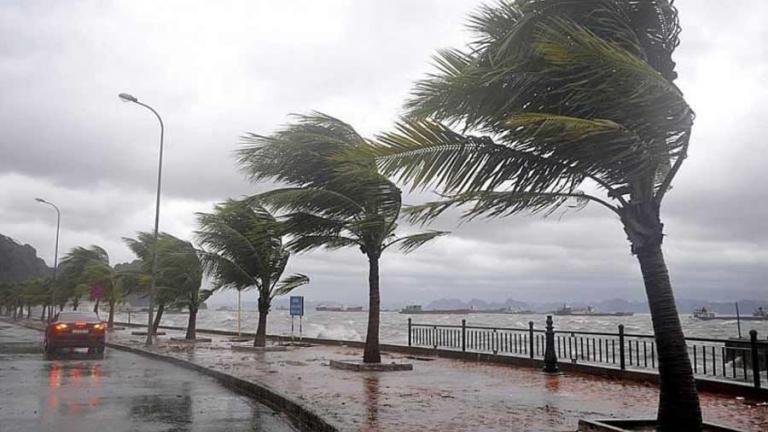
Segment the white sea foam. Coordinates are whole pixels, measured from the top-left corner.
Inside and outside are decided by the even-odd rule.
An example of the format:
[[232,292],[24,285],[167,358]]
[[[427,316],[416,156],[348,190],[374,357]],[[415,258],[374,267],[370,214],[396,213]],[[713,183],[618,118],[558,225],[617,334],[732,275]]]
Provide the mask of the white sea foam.
[[361,335],[353,328],[341,325],[331,325],[327,326],[319,324],[310,324],[310,331],[306,336],[327,339],[359,341],[363,340],[362,339]]

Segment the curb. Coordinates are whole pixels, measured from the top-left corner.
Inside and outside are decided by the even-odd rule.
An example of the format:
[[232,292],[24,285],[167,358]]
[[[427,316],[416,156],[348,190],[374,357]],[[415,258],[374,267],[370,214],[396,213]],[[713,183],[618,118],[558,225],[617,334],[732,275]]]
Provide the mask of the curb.
[[[293,425],[303,431],[336,432],[340,431],[311,410],[293,401],[279,392],[264,385],[252,382],[181,359],[113,342],[106,342],[107,346],[114,349],[170,363],[186,369],[194,371],[213,378],[226,388],[235,392],[249,397],[287,416]],[[17,322],[2,320],[8,323],[35,330],[43,331],[37,327]]]

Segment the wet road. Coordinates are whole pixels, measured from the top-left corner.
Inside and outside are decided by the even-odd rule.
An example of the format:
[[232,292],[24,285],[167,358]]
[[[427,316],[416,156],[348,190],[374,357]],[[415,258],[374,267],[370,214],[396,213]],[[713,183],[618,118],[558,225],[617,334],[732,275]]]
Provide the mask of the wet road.
[[0,322],[0,432],[29,431],[111,431],[264,431],[285,432],[294,431],[286,419],[267,407],[227,390],[212,379],[178,367],[132,354],[108,349],[104,360],[89,359],[85,354],[73,354],[51,361],[45,361],[38,348],[42,337],[40,332]]

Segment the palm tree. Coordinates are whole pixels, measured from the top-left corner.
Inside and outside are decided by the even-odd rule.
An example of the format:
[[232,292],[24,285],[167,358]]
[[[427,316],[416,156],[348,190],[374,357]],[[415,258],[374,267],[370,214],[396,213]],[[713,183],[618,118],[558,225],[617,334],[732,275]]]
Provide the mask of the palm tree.
[[161,286],[169,288],[175,295],[173,302],[174,306],[188,309],[188,322],[185,339],[192,340],[196,339],[196,326],[197,314],[201,304],[207,300],[212,294],[214,290],[201,289],[203,271],[203,267],[197,251],[191,243],[169,235],[165,235],[159,239],[158,262],[158,280]]
[[[190,314],[187,331],[188,339],[194,339],[196,330],[196,317],[200,304],[210,296],[209,292],[201,290],[202,274],[202,268],[194,247],[188,242],[182,240],[170,234],[162,232],[158,236],[158,258],[156,274],[155,301],[157,308],[153,323],[153,334],[157,332],[159,326],[166,307],[186,306]],[[154,243],[154,237],[152,233],[146,232],[139,232],[135,238],[127,238],[123,239],[131,250],[141,261],[143,280],[137,281],[146,289],[148,276],[152,270],[152,250]]]
[[397,222],[401,208],[401,191],[395,184],[379,173],[373,160],[348,160],[343,156],[366,146],[366,141],[349,125],[335,118],[319,113],[307,116],[297,116],[299,121],[270,136],[248,135],[239,153],[239,161],[243,169],[254,181],[268,179],[286,183],[290,186],[259,195],[258,199],[277,211],[285,212],[285,221],[293,238],[288,246],[292,251],[303,252],[322,247],[333,249],[356,246],[369,260],[369,310],[367,334],[363,360],[367,363],[379,363],[381,359],[379,345],[379,313],[380,309],[379,260],[384,250],[395,244],[408,253],[445,232],[433,231],[396,238]]
[[565,205],[595,203],[609,210],[620,220],[642,271],[658,349],[660,382],[659,425],[663,430],[692,431],[702,428],[701,411],[684,338],[662,250],[663,230],[660,215],[661,203],[686,156],[694,114],[673,82],[677,76],[672,56],[680,30],[676,8],[667,0],[637,2],[594,0],[510,0],[480,9],[469,21],[477,37],[468,51],[444,50],[436,58],[439,71],[417,84],[408,105],[409,117],[398,125],[398,132],[385,135],[372,148],[384,171],[414,186],[436,185],[447,198],[412,209],[413,220],[429,221],[450,207],[471,204],[464,217],[498,217],[524,212],[551,212]]
[[262,206],[251,200],[240,201],[228,200],[223,203],[216,205],[212,213],[197,213],[200,230],[196,231],[196,236],[203,249],[200,255],[207,273],[212,279],[214,289],[233,288],[239,292],[245,289],[256,288],[259,294],[258,301],[259,321],[254,346],[262,347],[266,345],[266,334],[267,318],[273,299],[309,282],[309,278],[302,274],[295,274],[280,280],[290,257],[290,253],[283,244],[284,227]]

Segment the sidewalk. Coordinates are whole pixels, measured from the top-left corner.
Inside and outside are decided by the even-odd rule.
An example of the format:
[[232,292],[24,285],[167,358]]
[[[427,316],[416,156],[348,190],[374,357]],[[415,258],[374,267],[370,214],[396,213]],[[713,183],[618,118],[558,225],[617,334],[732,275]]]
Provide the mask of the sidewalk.
[[[184,360],[272,388],[312,410],[341,431],[575,431],[579,418],[616,417],[654,417],[658,393],[656,387],[574,374],[551,376],[529,369],[436,358],[408,358],[404,355],[385,353],[382,361],[405,361],[415,364],[412,372],[355,372],[331,369],[328,364],[331,359],[357,358],[361,356],[361,349],[320,345],[291,348],[287,351],[250,353],[233,351],[227,337],[206,334],[213,342],[193,345],[171,342],[169,338],[183,336],[182,332],[166,330],[167,335],[159,337],[159,342],[151,351]],[[702,392],[701,399],[705,420],[751,431],[768,430],[768,405]],[[143,350],[143,337],[130,335],[131,328],[111,333],[111,341]]]

